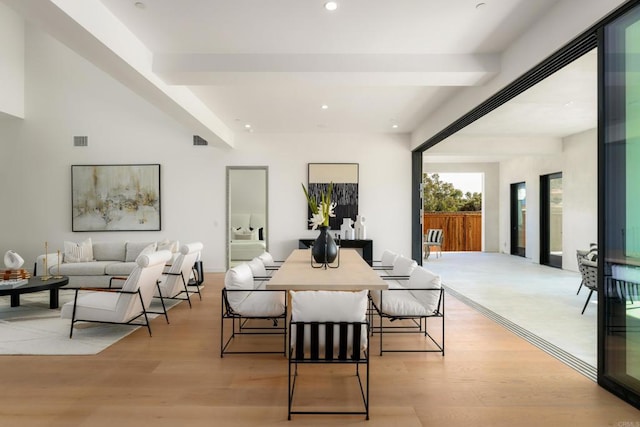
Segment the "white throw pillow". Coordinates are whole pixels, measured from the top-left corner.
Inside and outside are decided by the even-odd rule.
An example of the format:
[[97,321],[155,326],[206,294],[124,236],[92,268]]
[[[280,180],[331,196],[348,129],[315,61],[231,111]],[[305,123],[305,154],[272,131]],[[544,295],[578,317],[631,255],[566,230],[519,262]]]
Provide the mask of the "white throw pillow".
[[381,265],[384,266],[393,266],[398,256],[396,253],[388,250],[385,250],[382,255],[381,258]]
[[339,291],[291,291],[292,311],[292,321],[314,321],[323,322],[328,321],[341,322],[363,322],[366,320],[367,300],[367,290],[357,292]]
[[227,298],[229,303],[234,310],[237,310],[242,301],[248,296],[250,292],[237,292],[237,290],[243,290],[250,291],[254,289],[254,279],[250,267],[246,264],[240,264],[226,271],[224,282],[226,289],[232,291],[227,293]]
[[417,266],[417,262],[409,258],[399,255],[394,262],[393,267],[391,274],[393,276],[410,276],[413,271]]
[[87,238],[87,239],[79,243],[67,241],[64,242],[64,262],[71,263],[85,262],[94,261],[92,243],[91,238]]
[[413,270],[409,279],[405,285],[405,287],[410,289],[409,292],[430,312],[434,312],[438,307],[440,292],[429,290],[430,291],[411,290],[412,289],[436,288],[438,289],[442,288],[440,276],[422,267],[418,267]]
[[244,229],[244,228],[239,230],[235,230],[233,234],[233,239],[236,240],[258,240],[258,230],[256,230]]

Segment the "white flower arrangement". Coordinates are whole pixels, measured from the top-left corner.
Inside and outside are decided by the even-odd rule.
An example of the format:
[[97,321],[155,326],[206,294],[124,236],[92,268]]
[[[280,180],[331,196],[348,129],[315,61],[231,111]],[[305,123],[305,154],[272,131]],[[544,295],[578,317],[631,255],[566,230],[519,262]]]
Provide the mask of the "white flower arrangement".
[[333,183],[330,183],[327,192],[321,192],[319,205],[315,197],[310,196],[303,183],[302,187],[309,206],[313,216],[308,220],[313,230],[317,229],[318,226],[329,226],[329,217],[335,217],[334,209],[338,205],[334,202],[331,202],[331,198],[333,189]]

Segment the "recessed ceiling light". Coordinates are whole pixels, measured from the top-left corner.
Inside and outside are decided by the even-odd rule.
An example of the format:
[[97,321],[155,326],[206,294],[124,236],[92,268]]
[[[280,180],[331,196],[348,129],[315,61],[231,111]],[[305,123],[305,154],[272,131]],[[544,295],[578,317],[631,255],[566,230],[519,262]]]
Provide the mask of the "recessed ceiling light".
[[321,109],[326,110],[329,108],[328,105],[324,104],[321,106]]
[[338,6],[337,2],[333,1],[329,1],[324,4],[325,9],[329,11],[334,11],[336,10]]
[[393,129],[396,129],[400,126],[398,124],[394,124],[391,126]]
[[245,129],[249,129],[251,128],[251,124],[246,124],[244,125]]
[[145,3],[139,1],[134,3],[134,6],[140,9],[145,9],[146,7]]

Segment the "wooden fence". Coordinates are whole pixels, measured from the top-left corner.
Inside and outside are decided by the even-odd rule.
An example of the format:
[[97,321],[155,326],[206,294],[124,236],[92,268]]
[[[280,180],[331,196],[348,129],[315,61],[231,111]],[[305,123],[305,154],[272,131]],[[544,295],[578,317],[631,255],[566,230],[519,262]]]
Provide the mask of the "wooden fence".
[[443,229],[443,238],[442,251],[482,251],[482,212],[428,212],[424,214],[424,233],[428,229]]

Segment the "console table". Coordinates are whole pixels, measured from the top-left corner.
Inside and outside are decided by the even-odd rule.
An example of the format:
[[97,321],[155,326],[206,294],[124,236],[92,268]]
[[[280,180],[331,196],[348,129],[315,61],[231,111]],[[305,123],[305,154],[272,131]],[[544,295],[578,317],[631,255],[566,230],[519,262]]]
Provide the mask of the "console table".
[[[355,240],[350,240],[344,239],[339,241],[342,248],[353,248],[362,249],[362,258],[371,266],[373,263],[373,242],[371,239]],[[298,239],[298,249],[308,249],[313,243],[316,239]]]

